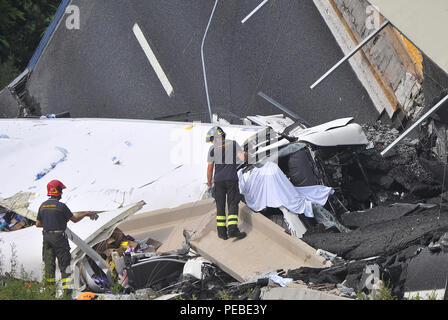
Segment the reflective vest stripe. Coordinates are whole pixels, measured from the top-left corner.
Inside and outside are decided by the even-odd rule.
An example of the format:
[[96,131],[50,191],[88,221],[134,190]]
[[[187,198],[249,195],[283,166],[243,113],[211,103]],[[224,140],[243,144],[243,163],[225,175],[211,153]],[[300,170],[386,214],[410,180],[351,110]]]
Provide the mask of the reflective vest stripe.
[[62,288],[65,289],[72,289],[71,278],[63,278],[62,281]]

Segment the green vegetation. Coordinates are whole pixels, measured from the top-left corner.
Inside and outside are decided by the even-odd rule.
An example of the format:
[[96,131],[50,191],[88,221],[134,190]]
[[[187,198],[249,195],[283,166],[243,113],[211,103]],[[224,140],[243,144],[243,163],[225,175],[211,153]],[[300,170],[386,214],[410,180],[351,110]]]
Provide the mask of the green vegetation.
[[393,296],[392,291],[393,288],[388,285],[385,285],[383,281],[382,281],[379,289],[373,295],[373,300],[396,300],[397,298],[398,297]]
[[28,274],[24,271],[23,266],[20,266],[20,272],[18,269],[16,246],[12,243],[11,248],[11,257],[9,263],[9,273],[6,269],[5,259],[0,249],[0,300],[58,300],[69,299],[67,298],[56,298],[53,292],[44,288],[42,284],[33,279],[32,275]]
[[380,281],[380,285],[379,289],[370,291],[369,294],[366,294],[360,290],[357,291],[357,299],[360,300],[397,300],[397,296],[396,298],[392,293],[393,288],[389,285],[385,285],[384,281]]
[[223,290],[222,290],[218,292],[219,295],[221,300],[231,300],[231,296],[226,292]]
[[54,15],[59,5],[60,0],[0,0],[0,91],[25,69]]

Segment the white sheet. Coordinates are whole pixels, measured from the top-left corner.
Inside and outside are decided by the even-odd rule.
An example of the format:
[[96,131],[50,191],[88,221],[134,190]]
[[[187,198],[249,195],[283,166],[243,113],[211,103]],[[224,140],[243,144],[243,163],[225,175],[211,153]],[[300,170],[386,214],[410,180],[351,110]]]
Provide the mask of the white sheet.
[[276,164],[272,162],[268,162],[262,167],[253,169],[246,181],[241,170],[238,172],[240,193],[245,196],[246,204],[253,210],[258,212],[267,207],[279,208],[283,206],[295,214],[305,214],[306,217],[314,217],[312,206],[313,203],[321,206],[325,205],[329,195],[333,194],[334,190],[328,186],[319,185],[304,187],[295,187]]

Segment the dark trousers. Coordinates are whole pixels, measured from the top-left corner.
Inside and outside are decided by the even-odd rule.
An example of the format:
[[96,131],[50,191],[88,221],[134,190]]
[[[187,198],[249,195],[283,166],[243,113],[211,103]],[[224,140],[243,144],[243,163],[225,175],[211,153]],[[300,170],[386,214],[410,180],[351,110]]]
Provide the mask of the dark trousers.
[[70,270],[70,264],[71,260],[70,247],[65,233],[51,233],[43,232],[43,248],[42,255],[44,264],[45,282],[46,287],[52,291],[56,292],[56,258],[58,261],[58,265],[61,273],[62,285],[65,294],[70,294],[72,290],[72,284]]
[[238,215],[239,207],[238,207],[241,197],[239,190],[238,180],[234,181],[221,181],[215,182],[215,196],[217,211],[217,221],[218,233],[226,229],[226,199],[227,201],[228,211],[227,224],[229,228],[233,228],[238,226]]

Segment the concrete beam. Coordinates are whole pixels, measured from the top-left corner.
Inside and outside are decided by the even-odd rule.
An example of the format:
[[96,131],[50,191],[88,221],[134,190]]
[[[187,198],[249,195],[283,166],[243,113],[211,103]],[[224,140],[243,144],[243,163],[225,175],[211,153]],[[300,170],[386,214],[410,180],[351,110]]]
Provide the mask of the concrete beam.
[[353,299],[346,298],[320,291],[310,289],[306,288],[294,287],[275,287],[273,288],[265,287],[261,289],[261,294],[260,296],[261,300],[351,300]]

